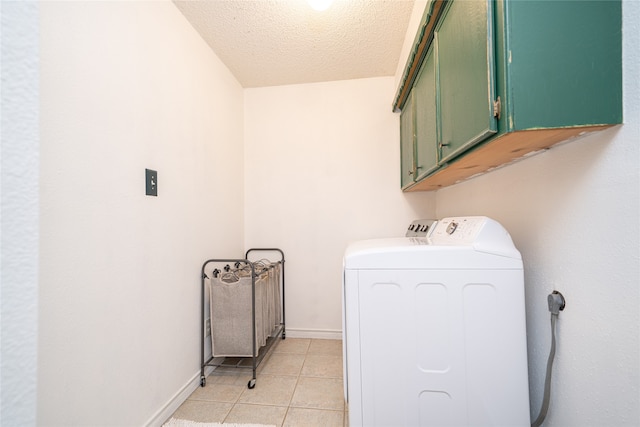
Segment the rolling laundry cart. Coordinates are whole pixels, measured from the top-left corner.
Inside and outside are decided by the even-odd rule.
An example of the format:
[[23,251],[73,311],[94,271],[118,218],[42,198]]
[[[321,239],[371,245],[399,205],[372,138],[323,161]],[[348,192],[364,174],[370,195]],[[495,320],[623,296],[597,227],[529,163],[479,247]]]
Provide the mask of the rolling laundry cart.
[[[286,339],[284,316],[284,267],[285,257],[282,250],[275,248],[252,248],[247,251],[244,259],[209,259],[203,264],[201,272],[201,370],[200,384],[203,388],[206,384],[205,368],[216,367],[252,368],[252,378],[247,385],[251,390],[255,387],[257,367],[278,338]],[[257,254],[275,254],[279,258],[274,261],[264,258],[252,261]],[[211,354],[207,359],[208,341],[209,336]],[[209,315],[210,328],[207,327],[207,315]]]

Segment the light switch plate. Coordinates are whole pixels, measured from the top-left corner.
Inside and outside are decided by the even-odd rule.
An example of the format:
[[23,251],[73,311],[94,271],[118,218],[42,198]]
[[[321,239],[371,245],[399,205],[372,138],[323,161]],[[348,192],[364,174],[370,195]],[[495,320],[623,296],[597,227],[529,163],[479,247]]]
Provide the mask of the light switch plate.
[[158,179],[157,175],[157,171],[148,169],[145,169],[146,181],[146,195],[153,196],[157,196]]

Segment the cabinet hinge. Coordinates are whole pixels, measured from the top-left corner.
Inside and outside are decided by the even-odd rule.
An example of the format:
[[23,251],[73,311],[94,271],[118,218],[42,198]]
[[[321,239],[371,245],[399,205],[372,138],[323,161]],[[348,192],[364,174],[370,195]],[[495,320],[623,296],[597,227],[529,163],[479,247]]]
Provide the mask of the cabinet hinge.
[[493,116],[498,119],[500,119],[501,109],[501,100],[499,96],[498,96],[496,100],[493,103]]

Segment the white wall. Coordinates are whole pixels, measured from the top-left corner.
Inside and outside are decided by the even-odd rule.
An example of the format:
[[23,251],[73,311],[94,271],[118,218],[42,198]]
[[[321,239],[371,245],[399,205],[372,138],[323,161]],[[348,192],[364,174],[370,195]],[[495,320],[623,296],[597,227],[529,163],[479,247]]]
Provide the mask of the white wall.
[[[26,197],[26,226],[40,213],[40,270],[26,264],[26,274],[39,277],[39,290],[26,287],[26,298],[39,298],[38,327],[33,328],[35,303],[23,308],[26,313],[5,315],[7,280],[22,276],[14,270],[8,276],[5,256],[17,239],[7,239],[7,218],[18,219],[22,204],[6,208],[7,147],[16,147],[5,140],[7,87],[3,62],[2,181],[2,424],[33,425],[35,373],[8,366],[6,339],[25,336],[6,334],[7,320],[27,328],[27,342],[10,357],[22,357],[32,370],[37,350],[38,425],[126,425],[157,424],[169,404],[198,377],[199,362],[199,268],[205,257],[241,253],[244,247],[279,246],[287,252],[287,321],[290,334],[331,336],[340,330],[341,257],[349,240],[400,235],[409,221],[417,217],[454,214],[489,214],[507,225],[526,260],[528,327],[533,413],[538,409],[549,338],[548,314],[544,298],[551,289],[560,289],[569,303],[558,324],[559,343],[548,426],[638,425],[639,187],[638,167],[639,113],[638,66],[639,3],[625,0],[625,125],[554,149],[526,161],[436,193],[402,194],[399,189],[398,117],[390,112],[398,77],[243,90],[170,2],[40,2],[41,145],[40,194]],[[159,171],[159,198],[144,197],[144,167]],[[25,398],[17,412],[6,412],[5,396]],[[6,2],[2,3],[3,61],[8,21]],[[29,9],[20,27],[29,31],[36,13]],[[31,134],[23,153],[37,161]],[[25,379],[25,388],[7,389],[7,380]],[[36,173],[19,185],[32,192]],[[408,29],[407,43],[412,43],[416,28]],[[33,239],[39,232],[28,228],[26,236]],[[613,218],[613,232],[602,226]],[[32,243],[26,253],[37,258]]]
[[[138,425],[159,423],[175,395],[199,379],[200,355],[200,267],[209,256],[241,256],[243,239],[243,97],[240,85],[170,2],[41,2],[41,65],[40,278],[38,365],[38,425]],[[158,197],[145,196],[144,168],[158,170]]]
[[472,180],[437,192],[437,215],[487,215],[501,222],[510,232],[524,259],[526,288],[530,386],[533,417],[539,412],[551,335],[546,297],[555,288],[566,297],[567,307],[560,315],[557,327],[558,347],[553,371],[552,400],[545,426],[579,427],[636,426],[640,424],[640,343],[639,290],[640,284],[639,229],[640,93],[638,81],[640,74],[640,30],[640,3],[626,0],[623,4],[624,61],[624,125],[554,148],[540,155]]
[[2,76],[0,88],[0,132],[1,136],[0,155],[0,237],[1,243],[0,270],[0,425],[33,426],[36,422],[36,390],[38,278],[38,167],[39,150],[38,129],[38,89],[39,83],[38,60],[38,10],[36,2],[0,2],[0,41],[1,49],[0,72]]
[[403,195],[400,190],[399,147],[399,117],[391,112],[391,103],[396,88],[392,77],[272,87],[245,90],[245,241],[247,247],[276,246],[284,250],[286,257],[286,311],[288,336],[311,336],[338,337],[341,330],[341,300],[342,256],[348,243],[355,240],[402,235],[411,219],[434,214],[433,194]]

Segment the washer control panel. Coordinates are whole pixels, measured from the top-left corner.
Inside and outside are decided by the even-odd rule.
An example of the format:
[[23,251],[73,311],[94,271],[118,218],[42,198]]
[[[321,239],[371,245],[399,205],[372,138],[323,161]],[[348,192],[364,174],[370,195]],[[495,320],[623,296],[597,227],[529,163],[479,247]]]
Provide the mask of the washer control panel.
[[433,242],[437,242],[442,244],[451,243],[468,243],[470,244],[476,242],[479,233],[485,224],[487,219],[484,217],[453,217],[440,220],[430,237]]
[[430,219],[418,219],[420,220],[415,220],[409,225],[405,235],[405,237],[426,237],[432,230],[436,224],[436,220]]
[[473,247],[474,251],[494,254],[512,258],[521,259],[521,255],[515,246],[511,237],[507,230],[498,222],[490,218],[483,216],[472,216],[468,217],[450,217],[439,220],[437,224],[428,237],[429,243],[433,245],[447,245],[458,246],[467,245]]

